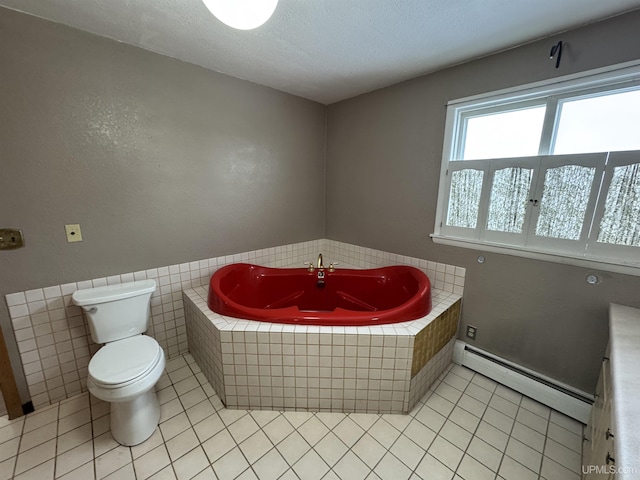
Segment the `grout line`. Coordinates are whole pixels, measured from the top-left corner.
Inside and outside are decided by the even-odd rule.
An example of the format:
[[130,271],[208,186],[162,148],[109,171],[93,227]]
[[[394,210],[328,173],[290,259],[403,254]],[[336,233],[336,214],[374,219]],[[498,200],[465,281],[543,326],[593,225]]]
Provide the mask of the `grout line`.
[[[186,420],[187,429],[174,436],[170,440],[190,430],[195,434],[195,428],[199,423],[216,416],[221,423],[222,429],[203,441],[196,435],[197,445],[174,460],[172,459],[167,446],[167,441],[161,428],[158,429],[162,443],[155,448],[163,446],[169,460],[169,464],[157,471],[154,475],[170,466],[173,473],[177,478],[176,462],[198,449],[202,450],[208,463],[206,467],[195,474],[200,474],[209,469],[217,476],[207,454],[204,450],[203,444],[216,435],[226,430],[233,440],[232,448],[216,459],[214,463],[225,457],[237,448],[241,456],[248,466],[239,475],[246,475],[249,469],[257,478],[258,474],[254,466],[267,455],[274,450],[284,461],[287,468],[281,475],[299,477],[294,467],[312,452],[320,458],[327,469],[327,475],[340,477],[336,468],[347,455],[351,454],[366,466],[368,473],[374,472],[391,453],[392,461],[398,461],[413,475],[418,476],[418,469],[429,453],[430,448],[438,437],[450,443],[456,448],[462,450],[462,455],[457,463],[454,473],[458,472],[466,455],[472,456],[479,463],[490,470],[497,476],[507,455],[506,451],[515,429],[517,420],[519,412],[523,409],[529,414],[535,415],[536,418],[545,419],[546,423],[542,452],[535,451],[541,458],[538,468],[537,477],[541,478],[542,463],[545,457],[544,453],[549,439],[550,422],[561,428],[565,428],[550,420],[551,414],[546,419],[527,409],[523,404],[525,397],[521,395],[517,403],[501,395],[500,386],[496,386],[492,391],[481,386],[474,382],[474,378],[483,378],[480,374],[474,373],[468,380],[453,372],[452,366],[447,367],[436,379],[425,394],[417,403],[412,410],[413,414],[406,417],[407,421],[397,425],[390,422],[388,414],[364,414],[368,416],[359,418],[354,415],[362,415],[357,412],[340,414],[334,419],[328,417],[323,421],[318,413],[331,414],[331,412],[310,412],[300,423],[296,417],[297,411],[276,411],[277,413],[265,423],[258,420],[251,410],[240,409],[235,412],[239,416],[228,423],[222,420],[220,413],[224,407],[218,402],[214,401],[217,395],[212,389],[206,389],[196,376],[202,372],[197,363],[190,357],[183,356],[176,357],[176,362],[170,364],[171,372],[175,372],[187,366],[190,375],[185,377],[183,372],[178,376],[179,380],[175,382],[169,377],[169,372],[165,372],[165,388],[171,387],[176,393],[176,397],[169,401],[177,401],[178,408],[176,414],[168,418],[163,419],[163,423],[183,414]],[[507,440],[503,449],[499,449],[477,436],[479,427],[483,420],[491,402],[495,397],[499,397],[502,401],[507,401],[517,407],[514,418],[507,415],[512,421],[508,434],[495,427],[491,426],[506,436]],[[444,418],[442,425],[436,430],[426,425],[416,417],[426,407],[439,416],[441,414],[426,404],[434,396],[444,392],[436,392],[443,384],[448,389],[453,389],[453,393],[460,394],[455,402],[450,402],[449,398],[441,397],[453,405],[450,412]],[[320,453],[316,448],[331,434],[338,436],[335,430],[347,420],[354,423],[363,431],[354,436],[354,441],[347,445],[339,439],[343,447],[341,454],[331,459],[332,465]],[[88,407],[89,412],[92,448],[93,457],[91,461],[93,466],[93,472],[97,479],[98,469],[96,454],[96,431],[95,427],[100,421],[104,422],[107,418],[108,412],[96,418],[93,417],[103,411],[103,402],[94,400],[88,393],[84,393]],[[50,409],[55,409],[56,420],[55,454],[53,458],[54,463],[53,470],[55,476],[58,471],[58,444],[60,436],[60,422],[85,410],[85,403],[79,400],[74,407],[68,406],[61,411],[61,406],[67,404],[66,400],[53,405]],[[495,472],[483,461],[477,459],[468,452],[474,438],[480,439],[493,448],[499,450],[501,455]],[[416,462],[413,469],[391,451],[403,436],[417,446],[422,452],[411,460]],[[382,448],[382,455],[370,465],[362,457],[358,455],[353,448],[368,435]],[[278,448],[284,442],[294,434],[298,434],[304,440],[306,447],[303,454],[291,462],[285,458]],[[268,444],[265,452],[251,462],[241,447],[242,444],[258,433],[266,437]],[[463,450],[441,435],[442,429],[449,420],[466,433],[470,434],[469,442]],[[426,445],[419,444],[405,434],[408,428],[414,421],[434,434],[433,439]],[[238,422],[248,418],[257,426],[257,430],[239,442],[231,434],[230,428]],[[276,444],[266,432],[266,427],[281,418],[291,430]],[[466,414],[471,415],[477,422],[472,432],[454,422],[451,417],[458,407]],[[380,438],[371,433],[372,429],[380,427],[393,428],[393,434],[398,436],[390,443],[388,448],[380,442]],[[199,420],[195,423],[186,412],[206,402],[212,407],[213,413],[203,418],[196,416]],[[466,394],[472,399],[484,406],[480,417],[460,405]],[[318,422],[322,426],[320,435],[314,439],[313,445],[302,432],[305,426],[314,427],[309,422]],[[196,389],[202,389],[205,393],[205,398],[199,402],[186,409],[185,396]],[[467,393],[471,385],[482,388],[490,394],[486,402],[479,400]],[[22,422],[15,460],[13,467],[13,474],[15,475],[21,446],[23,441],[27,424],[27,417]],[[111,474],[118,472],[124,469],[131,468],[135,475],[135,461],[154,450],[147,452],[135,459],[133,457],[132,447],[128,447],[130,461]],[[195,378],[194,387],[177,396],[176,384]],[[87,462],[64,474],[68,474],[86,466]],[[510,460],[529,470],[526,466],[509,456]],[[32,467],[28,471],[38,467],[42,467],[50,459]],[[65,433],[70,433],[85,426],[81,425]],[[39,444],[21,453],[23,454],[39,446]],[[454,382],[457,387],[444,380],[448,379]],[[105,455],[114,449],[110,449],[100,454]],[[463,379],[465,383],[464,389],[460,390]],[[361,418],[365,418],[372,421],[362,422]],[[436,458],[445,468],[450,469]],[[69,412],[71,408],[77,408],[77,410]],[[72,448],[77,448],[85,443],[82,443]],[[564,469],[570,470],[559,462]],[[533,428],[533,432],[541,433]],[[183,359],[178,362],[178,358]],[[189,405],[192,400],[188,400]],[[566,429],[569,433],[574,433]]]

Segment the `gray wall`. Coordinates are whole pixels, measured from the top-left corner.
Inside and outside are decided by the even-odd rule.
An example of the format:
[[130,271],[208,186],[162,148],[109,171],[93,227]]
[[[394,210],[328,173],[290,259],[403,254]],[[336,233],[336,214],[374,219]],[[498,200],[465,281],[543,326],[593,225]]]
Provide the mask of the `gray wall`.
[[[324,237],[325,106],[89,34],[0,8],[0,226],[21,228],[26,238],[26,248],[0,252],[0,320],[14,365],[20,364],[3,295],[21,291]],[[66,243],[64,224],[80,223],[84,242]],[[26,395],[21,372],[16,373],[24,402]]]
[[[592,390],[607,334],[607,304],[612,301],[640,307],[640,278],[602,273],[603,283],[594,287],[585,283],[586,269],[487,253],[484,266],[474,261],[479,252],[435,245],[429,238],[434,222],[446,102],[452,99],[639,58],[636,29],[640,13],[631,14],[407,82],[330,106],[324,106],[115,42],[0,8],[0,226],[22,228],[28,245],[24,249],[0,252],[0,296],[13,292],[324,237],[393,252],[467,267],[463,322],[478,326],[477,345],[584,389]],[[0,301],[0,317],[14,365],[20,365],[4,301]],[[551,45],[560,39],[566,42],[561,69],[555,70],[547,55]],[[63,227],[67,223],[81,223],[84,242],[67,244]],[[24,399],[26,391],[19,371],[18,379]],[[326,204],[325,199],[325,147],[327,151]]]
[[[433,244],[428,235],[433,232],[447,101],[640,58],[638,35],[640,10],[551,38],[422,77],[332,105],[328,109],[326,237],[335,240],[466,267],[467,273],[461,332],[467,323],[479,327],[475,345],[587,391],[594,390],[601,358],[608,336],[607,309],[610,301],[640,307],[640,277],[597,272],[602,278],[602,284],[589,286],[584,277],[592,270],[496,254],[486,254],[486,264],[479,265],[475,259],[481,252]],[[558,70],[549,58],[550,48],[559,40],[564,40],[562,63]]]

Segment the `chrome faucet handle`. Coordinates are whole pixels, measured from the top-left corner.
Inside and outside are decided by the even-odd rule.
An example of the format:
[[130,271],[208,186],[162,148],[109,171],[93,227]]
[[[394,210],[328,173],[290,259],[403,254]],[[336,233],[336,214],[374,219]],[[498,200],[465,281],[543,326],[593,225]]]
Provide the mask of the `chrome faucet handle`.
[[310,272],[313,272],[315,268],[312,262],[304,262],[304,265],[307,266],[307,270]]

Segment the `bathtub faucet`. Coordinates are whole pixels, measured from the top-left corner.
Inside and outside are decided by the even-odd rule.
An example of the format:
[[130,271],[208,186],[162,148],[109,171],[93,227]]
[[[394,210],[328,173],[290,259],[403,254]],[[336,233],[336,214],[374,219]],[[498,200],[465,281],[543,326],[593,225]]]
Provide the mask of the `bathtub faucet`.
[[320,269],[324,269],[323,261],[323,257],[321,253],[318,256],[317,264],[317,268]]

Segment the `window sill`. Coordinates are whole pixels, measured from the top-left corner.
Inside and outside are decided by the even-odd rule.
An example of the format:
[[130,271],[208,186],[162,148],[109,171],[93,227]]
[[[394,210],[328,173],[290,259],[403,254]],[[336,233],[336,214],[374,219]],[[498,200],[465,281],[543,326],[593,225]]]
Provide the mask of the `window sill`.
[[575,266],[635,276],[640,276],[640,263],[623,263],[612,260],[587,258],[580,256],[572,256],[565,253],[557,253],[534,251],[523,248],[501,244],[497,244],[485,242],[478,242],[467,239],[454,238],[447,236],[443,236],[435,233],[430,235],[434,243],[439,244],[508,255]]

